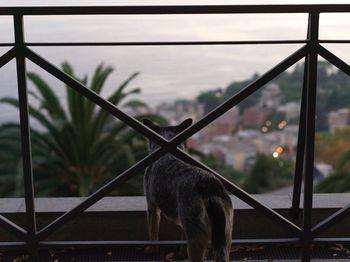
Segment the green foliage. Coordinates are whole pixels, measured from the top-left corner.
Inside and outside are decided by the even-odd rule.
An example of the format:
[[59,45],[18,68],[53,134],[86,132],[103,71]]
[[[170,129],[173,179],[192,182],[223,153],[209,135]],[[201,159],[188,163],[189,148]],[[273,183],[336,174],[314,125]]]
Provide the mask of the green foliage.
[[[226,88],[224,96],[224,100],[226,100],[230,98],[242,90],[251,83],[259,77],[259,75],[255,74],[251,77],[252,78],[243,81],[235,82],[232,83]],[[257,104],[258,101],[262,91],[262,89],[261,89],[256,92],[242,101],[239,105],[240,112],[243,112],[248,108]]]
[[350,192],[350,172],[340,171],[331,175],[323,180],[316,186],[315,191],[315,192],[320,193],[341,193]]
[[5,186],[0,186],[0,195],[3,196],[4,195],[16,197],[21,196],[22,182],[22,172],[21,153],[20,132],[18,126],[15,124],[4,124],[0,126],[0,184]]
[[[201,93],[196,99],[198,102],[204,104],[206,114],[222,103],[236,94],[249,84],[259,77],[256,73],[252,78],[244,81],[236,82],[232,83],[224,89],[218,88],[218,89],[206,91]],[[239,104],[240,111],[243,112],[247,108],[256,104],[260,95],[261,89],[254,94],[250,96]]]
[[244,173],[231,167],[227,166],[224,162],[217,159],[214,159],[211,155],[205,156],[202,155],[201,160],[208,166],[227,179],[239,186],[240,186],[244,183],[243,182],[245,175]]
[[217,89],[215,90],[214,90],[203,92],[196,98],[198,102],[204,104],[204,109],[205,113],[207,113],[211,111],[223,102],[222,90],[221,89]]
[[[317,98],[317,130],[321,131],[328,130],[328,122],[327,117],[329,112],[345,107],[349,106],[348,101],[350,101],[350,84],[349,77],[341,71],[336,69],[329,63],[321,60],[318,64]],[[273,82],[277,83],[280,88],[282,97],[282,103],[293,102],[299,102],[301,98],[302,92],[304,69],[304,63],[299,63],[292,70],[286,71],[281,74],[274,79]],[[246,86],[257,78],[259,76],[254,74],[251,78],[244,81],[239,81],[229,84],[226,88],[211,90],[203,92],[197,97],[197,101],[204,104],[206,113],[210,111],[220,104],[239,92]],[[238,105],[240,112],[244,112],[248,108],[257,104],[261,95],[263,88],[261,88],[253,94],[245,99]]]
[[[65,106],[46,81],[34,73],[28,73],[28,79],[34,84],[35,90],[28,93],[31,97],[37,100],[39,105],[29,107],[30,116],[40,124],[39,130],[33,128],[31,133],[35,190],[37,196],[87,196],[146,155],[147,151],[147,144],[145,139],[126,125],[76,92],[66,85],[67,100]],[[20,128],[18,124],[13,123],[0,126],[0,163],[11,163],[7,165],[0,165],[0,180],[12,186],[0,192],[2,196],[13,195],[19,195],[22,190],[21,177]],[[113,68],[102,64],[97,67],[90,81],[86,75],[82,80],[76,77],[70,64],[64,62],[62,66],[64,72],[81,82],[93,91],[100,94],[109,75],[113,72]],[[140,93],[139,88],[127,90],[127,86],[139,73],[135,73],[114,89],[116,90],[106,99],[111,103],[121,108],[145,106],[140,100],[130,100],[124,104],[124,100],[131,95]],[[0,100],[3,103],[18,107],[17,99],[7,97]],[[164,119],[157,116],[148,115],[146,116],[136,116],[137,120],[146,117],[164,123]]]
[[315,150],[315,156],[316,160],[325,163],[332,165],[334,169],[339,170],[344,170],[347,166],[350,157],[348,152],[350,147],[350,128],[344,128],[342,129],[337,129],[333,134],[325,132],[320,132],[316,133],[315,141],[316,145]]
[[301,99],[301,93],[303,82],[304,66],[303,62],[299,64],[295,64],[297,65],[290,71],[286,71],[279,75],[275,80],[275,82],[279,85],[282,95],[282,103],[297,101]]
[[[338,159],[337,158],[336,170],[334,174],[332,174],[323,180],[316,186],[315,191],[319,193],[341,193],[350,192],[350,150],[349,150],[342,153]],[[350,131],[350,129],[347,130]]]
[[[346,74],[339,70],[334,68],[331,64],[325,61],[318,61],[317,96],[317,106],[316,110],[317,118],[317,130],[328,130],[328,121],[327,117],[329,112],[348,106],[348,101],[350,101],[350,83],[349,78]],[[297,101],[301,99],[301,89],[303,81],[304,68],[304,64],[299,64],[290,72],[284,72],[281,76],[276,79],[281,89],[283,96],[283,102]]]
[[293,179],[293,175],[292,171],[293,165],[291,161],[286,160],[282,159],[278,159],[265,155],[259,154],[254,165],[245,180],[243,184],[243,188],[250,193],[262,193],[266,192],[286,186],[292,184]]

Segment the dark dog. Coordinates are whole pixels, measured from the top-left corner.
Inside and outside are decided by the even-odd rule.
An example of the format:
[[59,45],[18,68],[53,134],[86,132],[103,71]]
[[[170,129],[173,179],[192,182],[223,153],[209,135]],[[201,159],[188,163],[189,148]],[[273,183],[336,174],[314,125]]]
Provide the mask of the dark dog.
[[[187,238],[187,249],[189,257],[192,262],[202,262],[205,256],[205,252],[210,239],[212,244],[214,261],[221,262],[228,262],[231,243],[233,219],[233,210],[231,201],[222,183],[211,173],[182,161],[170,154],[165,154],[146,169],[144,180],[144,189],[148,206],[148,216],[149,234],[150,240],[158,240],[158,233],[161,213],[182,227]],[[192,124],[192,119],[187,119],[178,126],[160,127],[148,120],[143,121],[144,124],[168,140],[172,138]],[[155,150],[159,147],[151,141],[150,144],[150,152]],[[178,147],[185,149],[185,143]]]

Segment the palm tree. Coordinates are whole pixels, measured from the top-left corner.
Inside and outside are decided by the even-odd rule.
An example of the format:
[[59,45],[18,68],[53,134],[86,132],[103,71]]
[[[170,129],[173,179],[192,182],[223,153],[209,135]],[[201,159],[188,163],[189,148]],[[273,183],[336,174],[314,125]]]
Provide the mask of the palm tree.
[[[64,195],[69,196],[87,196],[97,188],[130,166],[147,153],[147,146],[144,138],[126,125],[76,92],[66,85],[66,105],[63,105],[51,86],[35,73],[28,73],[28,79],[34,84],[35,92],[29,90],[28,95],[37,101],[38,106],[29,106],[29,114],[38,124],[39,128],[32,128],[31,132],[32,138],[32,148],[35,189],[37,195],[46,196]],[[10,191],[16,195],[21,187],[20,149],[18,145],[20,140],[19,125],[11,122],[0,127],[0,141],[1,145],[0,158],[6,159],[6,154],[11,155],[12,164],[7,166],[8,170],[0,165],[0,180],[12,180]],[[101,64],[97,67],[90,81],[86,75],[83,79],[76,78],[72,67],[66,61],[62,66],[63,71],[79,81],[96,93],[100,94],[108,77],[113,71],[112,67]],[[124,102],[129,95],[141,93],[139,88],[126,91],[126,87],[139,73],[134,73],[120,85],[116,89],[106,100],[122,108],[133,108],[147,105],[137,99]],[[0,99],[1,102],[18,107],[18,99],[7,97]],[[164,123],[162,117],[147,115],[149,117]],[[6,145],[11,151],[6,151],[2,144]],[[6,139],[9,135],[12,139]]]
[[4,186],[0,186],[0,196],[21,196],[22,188],[22,174],[21,155],[20,132],[17,124],[6,123],[0,126],[0,184]]

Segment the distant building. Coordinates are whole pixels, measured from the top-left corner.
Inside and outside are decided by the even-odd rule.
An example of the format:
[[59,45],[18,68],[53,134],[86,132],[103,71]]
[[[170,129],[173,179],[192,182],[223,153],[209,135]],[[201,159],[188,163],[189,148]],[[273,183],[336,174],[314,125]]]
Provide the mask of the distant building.
[[331,175],[334,171],[332,166],[328,164],[320,162],[315,162],[315,168],[317,168],[322,176],[324,178],[325,178]]
[[[206,154],[211,154],[217,159],[224,161],[226,165],[231,166],[239,170],[246,171],[252,166],[257,153],[259,153],[272,156],[277,150],[283,150],[279,153],[279,157],[288,158],[295,158],[295,149],[297,144],[298,126],[296,125],[289,125],[281,131],[275,131],[267,133],[261,133],[260,131],[251,129],[240,130],[234,134],[221,135],[213,137],[209,140],[200,142],[198,140],[193,140],[191,145]],[[192,143],[196,141],[196,144]]]
[[336,129],[343,128],[349,125],[350,123],[350,109],[348,108],[343,108],[336,111],[333,111],[328,114],[328,122],[330,131],[333,133]]
[[197,139],[199,143],[204,143],[208,141],[210,141],[215,137],[223,135],[229,135],[231,134],[237,129],[239,121],[239,109],[235,107],[234,107],[223,115],[207,126],[200,131],[198,132],[197,136],[194,137],[194,139]]
[[262,94],[259,100],[258,107],[261,108],[269,109],[273,109],[280,105],[282,97],[281,96],[281,92],[279,87],[278,84],[274,83],[268,83],[263,89]]
[[239,141],[239,138],[230,136],[220,136],[213,138],[213,140],[207,143],[200,145],[199,148],[203,153],[213,155],[217,159],[224,160],[225,164],[239,170],[246,170],[247,166],[246,160],[256,156],[256,147],[254,143],[250,143],[246,141]]
[[259,128],[267,119],[269,112],[265,109],[262,108],[258,106],[254,106],[246,109],[242,114],[240,119],[240,123],[243,128]]
[[298,102],[290,102],[283,105],[280,105],[277,107],[277,111],[285,114],[287,120],[296,119],[294,118],[299,118],[300,110],[300,101]]
[[203,105],[194,102],[188,101],[176,101],[178,102],[170,103],[163,103],[159,105],[154,109],[154,113],[156,113],[162,116],[166,119],[167,119],[170,124],[174,124],[174,125],[178,124],[182,121],[187,118],[192,118],[194,122],[199,120],[203,115],[204,113],[204,109]]

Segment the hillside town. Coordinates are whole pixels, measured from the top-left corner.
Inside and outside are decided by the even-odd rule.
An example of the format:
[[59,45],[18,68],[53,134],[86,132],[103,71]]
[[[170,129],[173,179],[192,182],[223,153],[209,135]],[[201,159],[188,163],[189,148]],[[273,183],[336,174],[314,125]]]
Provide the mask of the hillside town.
[[[248,172],[254,163],[257,154],[269,155],[275,158],[287,159],[293,161],[295,160],[299,126],[300,100],[283,103],[283,99],[279,85],[273,82],[264,87],[256,104],[247,108],[241,113],[239,105],[233,108],[215,121],[190,138],[188,141],[188,146],[194,148],[223,162],[228,166],[243,172]],[[196,121],[202,118],[205,114],[204,105],[195,101],[186,100],[169,103],[164,103],[152,109],[152,112],[162,115],[165,119],[169,119],[171,124],[176,124],[189,117]],[[350,107],[345,107],[334,111],[327,112],[327,119],[330,132],[334,132],[338,129],[344,128],[350,126]],[[322,177],[326,177],[333,172],[332,166],[328,164],[320,162],[316,162],[316,167],[318,172]],[[273,116],[277,114],[284,117],[279,119]]]

